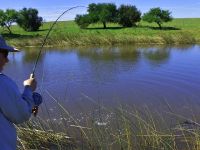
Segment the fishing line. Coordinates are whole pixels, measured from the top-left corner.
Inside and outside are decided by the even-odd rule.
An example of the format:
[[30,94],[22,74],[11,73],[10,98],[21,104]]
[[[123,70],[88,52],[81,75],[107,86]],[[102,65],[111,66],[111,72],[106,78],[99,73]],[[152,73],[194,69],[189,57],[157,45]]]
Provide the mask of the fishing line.
[[[39,59],[41,55],[42,50],[46,42],[48,37],[49,37],[50,33],[55,25],[62,16],[69,11],[76,8],[83,7],[88,8],[84,6],[74,6],[76,7],[72,7],[68,9],[65,11],[60,15],[59,16],[53,23],[47,33],[45,37],[39,50],[39,52],[37,56],[36,61],[35,61],[33,69],[31,74],[31,78],[34,78],[35,74],[35,73]],[[32,108],[32,114],[33,112],[34,116],[36,116],[38,111],[38,106],[34,106],[33,110]],[[40,98],[42,99],[41,95]]]
[[86,7],[84,6],[74,6],[76,7],[72,7],[63,12],[53,23],[49,30],[48,29],[48,33],[47,33],[41,46],[38,54],[36,60],[32,71],[32,75],[34,76],[38,62],[41,55],[42,50],[46,42],[47,38],[48,38],[50,33],[57,22],[64,14],[73,9],[81,7]]
[[[53,23],[48,31],[48,32],[45,37],[39,50],[39,53],[38,54],[35,62],[34,65],[31,76],[33,79],[35,75],[35,73],[39,59],[41,55],[42,50],[46,42],[48,37],[49,37],[50,33],[57,22],[64,14],[73,9],[81,7],[86,7],[84,6],[74,6],[76,7],[72,7],[63,12]],[[36,116],[38,111],[38,107],[36,106],[34,106],[32,110],[32,111],[34,115],[35,116]],[[46,108],[47,108],[46,104],[44,101]],[[48,114],[49,116],[49,113],[47,109]],[[35,133],[36,135],[36,132],[32,132]],[[44,76],[44,73],[43,74]]]

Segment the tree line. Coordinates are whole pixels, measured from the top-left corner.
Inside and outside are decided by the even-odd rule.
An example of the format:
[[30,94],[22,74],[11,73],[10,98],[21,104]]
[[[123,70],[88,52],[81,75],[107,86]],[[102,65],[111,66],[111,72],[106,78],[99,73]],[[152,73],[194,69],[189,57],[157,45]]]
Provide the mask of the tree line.
[[90,3],[87,10],[88,13],[83,15],[76,15],[75,20],[75,21],[80,28],[87,28],[90,24],[99,22],[103,24],[103,28],[106,28],[106,23],[110,22],[113,23],[117,23],[123,26],[124,27],[132,27],[137,25],[135,24],[141,20],[141,19],[150,23],[154,22],[157,23],[160,29],[162,28],[162,24],[165,22],[171,21],[173,19],[169,10],[162,10],[160,7],[152,8],[146,13],[145,12],[143,16],[141,16],[141,12],[138,10],[136,6],[130,5],[122,5],[117,9],[116,5],[112,3],[100,3],[96,4],[94,3]]
[[33,8],[24,8],[21,10],[17,11],[13,9],[6,9],[5,11],[0,9],[0,26],[7,29],[11,35],[12,33],[12,32],[10,28],[13,23],[16,23],[22,28],[26,31],[37,31],[42,24],[43,22],[43,18],[38,16],[38,10]]
[[[143,17],[140,12],[135,5],[121,5],[118,9],[117,6],[113,3],[102,3],[94,4],[96,3],[91,3],[87,8],[87,14],[80,15],[76,15],[75,20],[75,21],[80,28],[87,28],[90,24],[97,23],[99,22],[103,24],[103,28],[104,28],[108,27],[105,25],[109,22],[110,23],[117,23],[123,26],[124,27],[131,27],[136,26],[136,23],[141,21],[142,20],[146,21],[150,23],[154,22],[157,23],[160,29],[162,28],[162,24],[165,22],[171,21],[173,19],[169,10],[163,10],[159,7],[155,8],[151,8],[148,12],[143,14]],[[33,8],[24,8],[21,10],[17,11],[13,9],[6,9],[5,11],[0,9],[0,26],[7,29],[11,35],[12,32],[10,27],[14,23],[16,23],[22,28],[26,31],[37,31],[43,23],[43,18],[39,16],[38,15],[38,10]]]

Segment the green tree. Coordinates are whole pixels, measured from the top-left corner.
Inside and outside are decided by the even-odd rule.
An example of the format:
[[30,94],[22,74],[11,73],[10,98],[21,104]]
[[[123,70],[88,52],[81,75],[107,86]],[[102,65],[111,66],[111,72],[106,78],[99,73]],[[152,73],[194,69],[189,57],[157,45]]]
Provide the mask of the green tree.
[[76,15],[75,20],[75,21],[78,25],[80,28],[87,28],[91,21],[90,22],[90,18],[89,15],[85,14],[86,15]]
[[[103,27],[106,28],[106,23],[111,22],[116,22],[117,18],[117,9],[115,4],[111,3],[101,3],[97,4],[93,3],[91,4],[89,4],[88,9],[88,14],[84,15],[77,15],[77,20],[80,19],[79,22],[82,22],[82,25],[84,21],[84,23],[90,25],[88,24],[100,22],[103,23]],[[77,24],[79,25],[78,22]]]
[[127,5],[121,5],[119,9],[118,8],[119,24],[120,24],[125,27],[131,27],[136,25],[136,22],[139,22],[141,19],[141,12],[135,7],[137,6]]
[[18,14],[16,10],[12,9],[8,9],[4,12],[3,10],[0,10],[0,24],[2,27],[6,27],[10,34],[12,33],[11,29],[10,28],[12,24],[12,23],[16,22],[17,16]]
[[36,9],[31,8],[27,9],[28,8],[23,8],[23,9],[19,11],[19,14],[17,20],[18,25],[24,29],[26,31],[37,31],[42,24],[43,20],[43,18],[38,16],[38,10]]
[[4,11],[0,9],[0,26],[4,27],[5,21],[5,15]]
[[160,29],[163,27],[161,26],[163,22],[168,22],[172,20],[173,19],[171,15],[171,12],[168,10],[162,10],[162,9],[158,7],[156,8],[152,8],[148,11],[150,12],[145,13],[142,18],[143,20],[148,22],[150,23],[154,22],[157,23]]

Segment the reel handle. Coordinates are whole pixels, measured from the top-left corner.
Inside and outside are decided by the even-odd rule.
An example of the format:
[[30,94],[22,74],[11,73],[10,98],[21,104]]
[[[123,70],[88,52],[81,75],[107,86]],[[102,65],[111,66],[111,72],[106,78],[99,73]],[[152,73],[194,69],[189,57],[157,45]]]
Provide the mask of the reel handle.
[[38,108],[38,106],[34,106],[32,109],[32,113],[34,116],[35,118],[37,115],[39,106]]

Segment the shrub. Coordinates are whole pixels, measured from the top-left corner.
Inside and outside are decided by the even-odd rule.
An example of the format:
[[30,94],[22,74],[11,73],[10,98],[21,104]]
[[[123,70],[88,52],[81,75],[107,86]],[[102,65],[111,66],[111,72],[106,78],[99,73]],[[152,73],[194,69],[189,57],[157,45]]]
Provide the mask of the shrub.
[[135,23],[140,21],[141,19],[141,12],[135,7],[137,6],[127,5],[121,5],[119,9],[118,8],[119,18],[119,24],[120,24],[125,27],[131,27],[136,25]]
[[31,8],[27,9],[28,8],[23,8],[23,9],[19,11],[19,14],[17,20],[18,25],[24,29],[26,31],[37,31],[42,24],[43,18],[38,16],[38,10],[36,9]]

